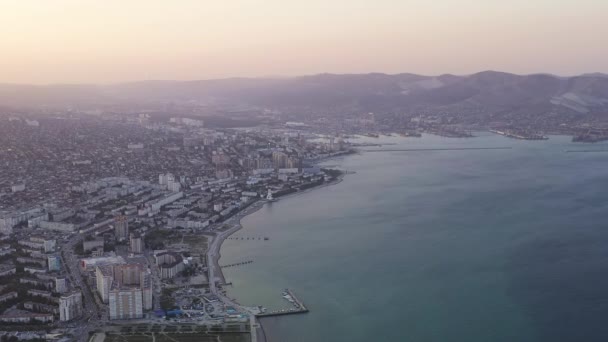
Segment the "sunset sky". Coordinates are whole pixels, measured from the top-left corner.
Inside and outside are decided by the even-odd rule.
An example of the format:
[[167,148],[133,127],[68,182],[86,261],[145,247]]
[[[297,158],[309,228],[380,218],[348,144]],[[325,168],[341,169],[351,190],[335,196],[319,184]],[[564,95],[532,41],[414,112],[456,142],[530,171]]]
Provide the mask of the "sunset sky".
[[102,83],[154,79],[203,79],[242,76],[286,76],[327,72],[335,73],[406,72],[433,75],[445,73],[464,74],[490,69],[519,73],[545,72],[566,75],[590,72],[608,72],[608,1],[602,0],[440,0],[256,0],[0,0],[0,83]]

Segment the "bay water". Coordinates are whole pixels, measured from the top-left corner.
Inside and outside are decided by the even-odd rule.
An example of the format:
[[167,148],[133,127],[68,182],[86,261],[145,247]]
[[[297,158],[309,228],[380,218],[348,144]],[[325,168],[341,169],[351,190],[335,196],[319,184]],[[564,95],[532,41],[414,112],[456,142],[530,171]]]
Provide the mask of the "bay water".
[[608,144],[583,145],[571,143],[569,136],[552,136],[546,141],[521,141],[482,132],[476,138],[456,139],[425,135],[421,138],[387,137],[358,139],[354,141],[392,144],[368,149],[403,149],[512,147],[504,150],[425,151],[361,153],[327,161],[326,165],[352,171],[340,183],[284,198],[243,219],[243,228],[233,237],[269,237],[269,240],[227,240],[222,247],[220,265],[253,259],[252,264],[224,269],[227,281],[234,282],[228,293],[244,305],[262,305],[270,310],[293,307],[280,295],[284,288],[291,288],[311,311],[306,314],[266,318],[262,320],[269,342],[465,341],[470,342],[507,341],[608,341],[608,291],[608,152],[566,152],[570,150],[608,150]]

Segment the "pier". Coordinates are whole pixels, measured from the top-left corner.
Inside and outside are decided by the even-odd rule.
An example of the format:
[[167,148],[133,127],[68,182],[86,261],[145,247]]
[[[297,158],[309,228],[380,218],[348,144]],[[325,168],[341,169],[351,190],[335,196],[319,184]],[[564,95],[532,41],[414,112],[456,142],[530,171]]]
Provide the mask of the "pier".
[[502,131],[493,129],[490,129],[489,131],[496,134],[511,138],[523,140],[546,140],[549,138],[540,133],[536,132],[532,132],[525,130],[506,130]]
[[256,317],[260,318],[263,317],[267,317],[285,315],[296,314],[300,314],[309,312],[309,311],[302,301],[298,299],[295,295],[290,289],[286,289],[286,292],[291,296],[294,301],[300,308],[295,308],[276,310],[263,313],[256,314]]
[[228,237],[227,240],[262,240],[266,241],[269,240],[269,237],[255,236],[257,237]]
[[406,149],[389,149],[367,150],[360,150],[363,152],[405,152],[426,151],[453,151],[476,150],[503,150],[512,149],[512,147],[478,147],[472,148],[474,147],[468,148],[465,147],[461,148],[428,148]]
[[231,264],[220,266],[221,268],[225,268],[237,266],[249,264],[253,263],[253,260],[247,260],[249,261],[245,261]]
[[354,143],[350,145],[354,147],[381,147],[385,145],[396,145],[396,143]]
[[608,149],[591,149],[587,150],[566,150],[563,152],[570,153],[591,153],[604,152],[608,152]]

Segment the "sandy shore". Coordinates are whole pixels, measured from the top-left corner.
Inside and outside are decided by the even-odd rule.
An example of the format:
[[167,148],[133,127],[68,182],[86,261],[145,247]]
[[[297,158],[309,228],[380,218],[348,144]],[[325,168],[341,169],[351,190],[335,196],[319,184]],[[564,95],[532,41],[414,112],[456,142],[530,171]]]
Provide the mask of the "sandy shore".
[[[271,203],[264,200],[259,200],[252,204],[243,211],[238,213],[228,221],[237,220],[233,227],[232,227],[223,234],[219,235],[217,243],[219,244],[218,248],[219,252],[212,262],[214,263],[215,267],[218,271],[216,275],[218,277],[225,283],[225,279],[222,270],[219,266],[219,260],[221,257],[221,247],[225,239],[229,237],[243,228],[241,221],[244,218],[262,209],[266,204]],[[282,200],[290,197],[303,194],[312,191],[329,186],[335,185],[341,182],[346,174],[345,172],[335,179],[327,183],[324,183],[318,186],[288,194],[277,199]]]
[[219,240],[212,242],[218,244],[218,251],[217,256],[213,258],[212,262],[214,266],[213,266],[217,271],[215,274],[216,277],[221,279],[221,283],[225,283],[225,278],[222,270],[219,264],[219,260],[221,257],[221,247],[225,239],[229,237],[243,228],[241,224],[241,220],[245,217],[254,213],[261,209],[267,202],[263,200],[259,200],[252,204],[243,211],[238,213],[233,217],[228,220],[236,220],[236,222],[233,227],[232,227],[225,232],[219,234],[213,238]]
[[[243,211],[238,213],[228,221],[237,220],[233,227],[224,232],[217,235],[214,239],[219,239],[212,242],[218,244],[217,248],[218,252],[212,260],[213,266],[217,272],[215,273],[215,277],[220,279],[223,284],[225,283],[225,278],[222,270],[219,264],[219,260],[221,257],[221,247],[225,239],[229,237],[243,228],[241,222],[243,218],[256,212],[270,202],[263,200],[259,200],[252,204]],[[335,185],[341,182],[347,173],[343,173],[335,179],[327,183],[301,191],[293,193],[280,197],[279,200],[281,200],[294,196],[302,194],[325,187]],[[257,335],[257,342],[268,342],[264,328],[261,322],[258,320],[260,327],[256,333]]]

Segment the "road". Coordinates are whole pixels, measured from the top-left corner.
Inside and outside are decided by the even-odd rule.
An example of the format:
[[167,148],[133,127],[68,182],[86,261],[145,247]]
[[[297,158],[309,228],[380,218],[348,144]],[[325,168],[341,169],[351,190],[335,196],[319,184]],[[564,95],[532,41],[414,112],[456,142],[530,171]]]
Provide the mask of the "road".
[[256,321],[255,314],[248,309],[235,302],[221,293],[217,286],[217,282],[224,282],[223,276],[219,263],[221,245],[225,239],[242,228],[240,221],[243,217],[248,215],[257,210],[264,204],[257,202],[223,223],[222,225],[226,224],[231,227],[224,231],[217,231],[210,242],[206,257],[207,257],[209,286],[210,292],[215,295],[224,303],[233,307],[239,311],[249,313],[250,316],[251,342],[258,342],[258,333],[257,329],[261,329],[259,325]]
[[153,310],[157,310],[161,309],[160,303],[161,291],[161,283],[160,276],[158,273],[158,269],[155,262],[154,258],[149,250],[144,250],[144,254],[147,259],[150,266],[151,273],[153,285]]
[[[82,317],[76,321],[79,327],[76,333],[76,341],[85,342],[89,340],[89,333],[106,325],[109,321],[109,312],[99,301],[83,278],[79,264],[79,257],[74,254],[74,247],[82,241],[82,235],[76,232],[66,242],[61,245],[61,254],[62,262],[65,266],[72,287],[78,287],[82,290],[84,305],[84,312]],[[250,324],[252,341],[258,342],[257,329],[259,329],[254,313],[222,294],[219,290],[217,284],[223,282],[223,277],[218,263],[221,245],[226,238],[242,228],[239,220],[260,208],[263,204],[258,202],[253,204],[233,217],[222,223],[222,225],[227,224],[230,228],[224,231],[216,231],[209,244],[209,248],[206,255],[208,264],[208,275],[210,292],[218,297],[225,305],[229,305],[242,312],[250,313]],[[154,287],[154,309],[160,308],[161,284],[150,253],[146,252],[146,256],[150,262]]]
[[84,302],[84,310],[83,315],[79,320],[82,327],[76,339],[83,342],[88,340],[89,336],[89,332],[100,326],[104,325],[108,321],[107,312],[99,310],[92,292],[88,285],[83,279],[82,274],[79,268],[79,259],[74,253],[74,247],[82,240],[82,236],[78,232],[69,238],[61,247],[62,253],[61,252],[62,263],[65,265],[72,287],[79,287],[82,293]]

